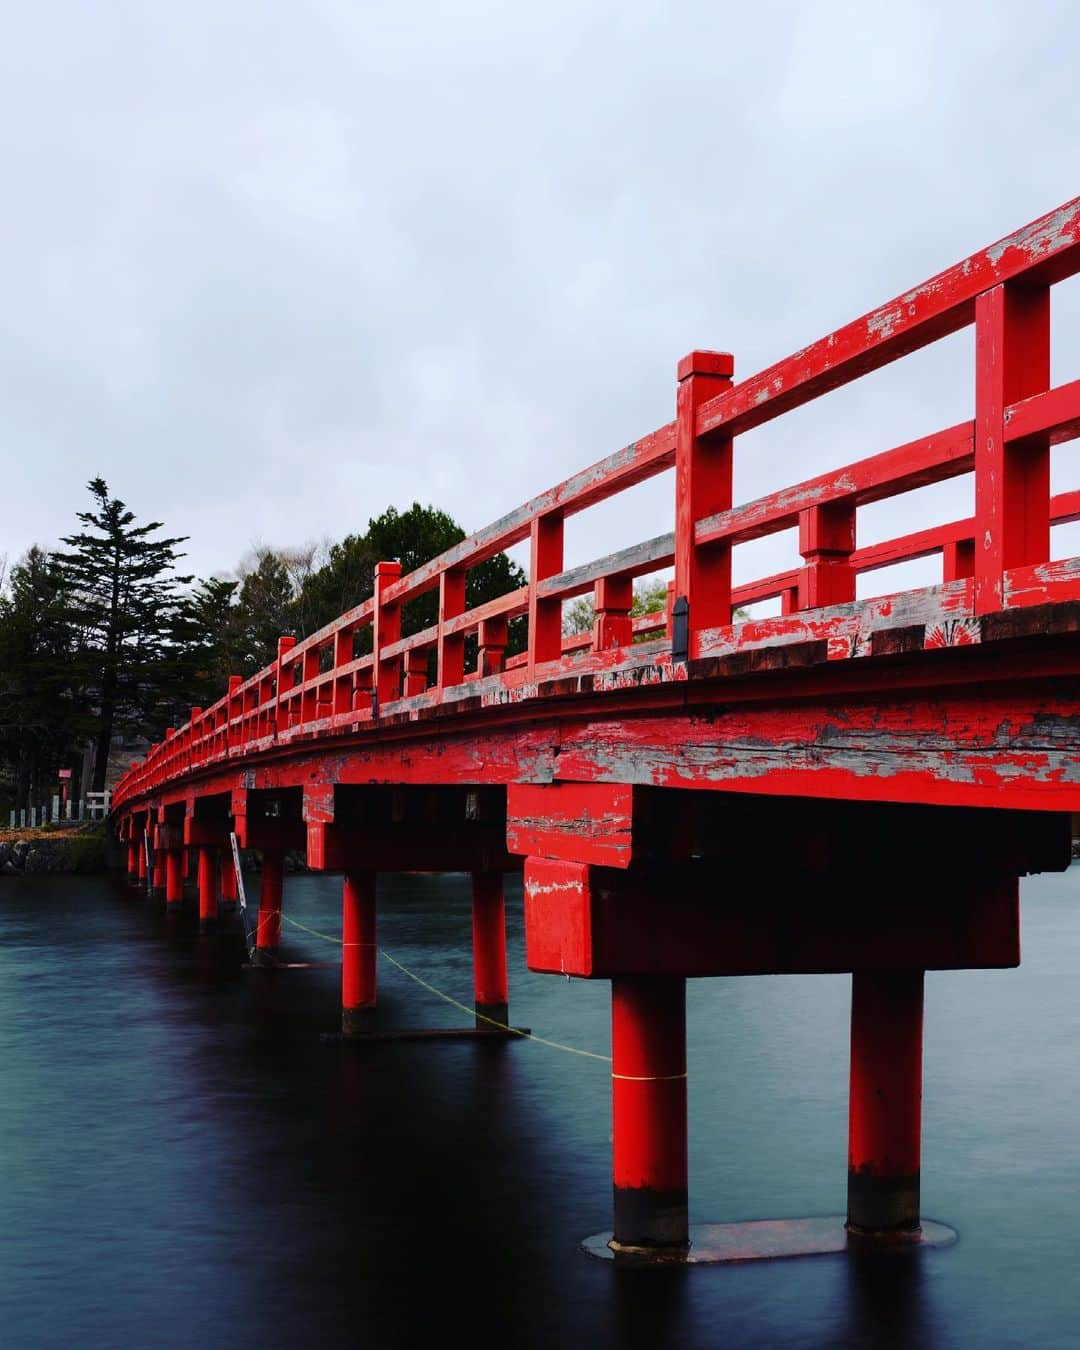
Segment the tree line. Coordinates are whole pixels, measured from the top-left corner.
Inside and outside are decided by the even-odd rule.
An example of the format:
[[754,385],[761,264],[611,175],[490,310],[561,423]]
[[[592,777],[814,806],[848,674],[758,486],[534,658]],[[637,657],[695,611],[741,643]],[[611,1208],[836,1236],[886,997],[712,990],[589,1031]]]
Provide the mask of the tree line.
[[[281,634],[304,638],[373,594],[375,563],[397,559],[404,575],[464,539],[466,533],[445,511],[415,503],[403,512],[391,507],[368,521],[367,530],[323,546],[294,549],[255,548],[238,566],[235,576],[198,578],[181,570],[187,536],[169,535],[161,521],[142,522],[99,476],[89,483],[90,508],[77,514],[78,527],[49,549],[35,545],[0,578],[0,808],[49,799],[60,769],[91,765],[79,791],[103,790],[111,747],[118,736],[159,740],[167,727],[186,722],[191,706],[207,706],[222,696],[230,674],[251,675],[274,659]],[[469,608],[525,585],[524,573],[503,553],[470,570],[465,601]],[[403,636],[436,622],[437,594],[429,593],[403,608]],[[523,642],[520,623],[511,627],[511,651]]]

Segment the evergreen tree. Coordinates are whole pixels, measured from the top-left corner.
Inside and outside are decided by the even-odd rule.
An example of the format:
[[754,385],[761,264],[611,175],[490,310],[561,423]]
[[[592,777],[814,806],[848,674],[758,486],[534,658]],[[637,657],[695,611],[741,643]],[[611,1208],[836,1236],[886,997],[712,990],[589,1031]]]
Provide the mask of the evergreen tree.
[[[319,627],[374,593],[376,562],[400,561],[403,577],[465,539],[463,528],[443,510],[415,502],[404,513],[392,506],[368,522],[366,536],[351,535],[330,550],[328,564],[313,575],[308,585],[320,588]],[[525,585],[525,573],[503,553],[498,554],[468,571],[465,606],[469,609]],[[405,605],[401,618],[401,636],[409,637],[432,625],[439,613],[439,594],[435,589]]]
[[46,799],[52,792],[56,769],[69,766],[92,727],[83,710],[78,678],[77,638],[68,622],[68,606],[63,573],[56,559],[35,545],[11,571],[7,591],[0,599],[0,757],[8,771],[16,805]]
[[69,596],[69,619],[80,640],[90,696],[97,712],[93,790],[104,789],[110,745],[115,730],[136,730],[152,735],[159,734],[174,704],[177,669],[171,660],[170,641],[181,599],[178,590],[193,579],[173,574],[178,559],[183,556],[176,548],[188,537],[155,537],[164,526],[158,520],[137,526],[135,515],[121,499],[110,497],[106,481],[97,476],[88,485],[96,507],[77,516],[84,528],[79,534],[62,538],[69,551],[56,554]]
[[324,564],[306,579],[298,599],[300,636],[307,636],[323,627],[373,593],[375,558],[366,535],[348,535],[344,540],[329,547]]
[[219,698],[227,686],[229,675],[245,671],[244,646],[239,609],[234,601],[239,582],[213,578],[199,581],[176,610],[170,635],[170,644],[175,651],[176,695],[169,721],[176,726],[186,721],[191,706],[208,706]]
[[232,672],[249,676],[273,661],[277,652],[278,639],[281,635],[294,633],[296,628],[295,589],[287,561],[282,554],[268,548],[260,548],[256,554],[256,565],[243,576],[237,593],[236,612],[230,621],[235,623],[237,664]]

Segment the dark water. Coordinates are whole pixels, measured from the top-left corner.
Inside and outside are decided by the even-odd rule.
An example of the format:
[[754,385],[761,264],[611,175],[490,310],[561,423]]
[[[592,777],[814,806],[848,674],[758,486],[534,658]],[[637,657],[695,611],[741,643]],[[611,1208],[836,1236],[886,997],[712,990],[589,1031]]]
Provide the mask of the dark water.
[[[1019,971],[927,976],[924,1211],[960,1230],[956,1247],[860,1264],[844,1256],[669,1272],[621,1272],[578,1253],[576,1241],[610,1223],[609,1090],[605,1065],[533,1044],[395,1043],[354,1054],[320,1046],[318,1033],[337,1024],[337,971],[324,968],[261,976],[241,973],[223,959],[228,947],[178,932],[109,880],[6,878],[0,886],[0,1345],[21,1346],[646,1346],[1074,1346],[1080,1333],[1080,868],[1024,885],[1024,964]],[[844,1204],[848,980],[817,977],[694,982],[689,998],[692,1220],[701,1221],[839,1212]],[[380,938],[385,947],[436,985],[470,1000],[468,879],[391,879],[380,892]],[[608,987],[524,972],[519,892],[509,903],[513,1015],[548,1037],[607,1052]],[[380,962],[382,1012],[387,1024],[456,1025],[462,1016]],[[286,910],[312,928],[339,932],[338,882],[289,877]],[[294,959],[333,960],[333,949],[298,930],[286,930]]]

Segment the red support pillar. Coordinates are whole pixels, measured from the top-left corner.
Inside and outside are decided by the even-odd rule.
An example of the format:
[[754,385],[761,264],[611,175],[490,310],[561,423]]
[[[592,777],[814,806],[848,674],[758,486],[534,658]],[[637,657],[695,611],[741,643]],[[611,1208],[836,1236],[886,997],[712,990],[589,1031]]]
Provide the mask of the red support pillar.
[[218,900],[216,879],[215,850],[212,846],[199,845],[198,853],[199,932],[205,934],[210,934],[216,930],[218,915]]
[[154,898],[163,898],[166,890],[166,853],[164,849],[154,848],[152,856],[153,861],[152,884],[152,894]]
[[350,870],[345,873],[343,888],[342,1030],[342,1035],[356,1034],[365,1029],[376,1006],[376,873],[365,870]]
[[179,912],[183,897],[183,850],[179,848],[171,848],[166,855],[166,884],[165,896],[167,913],[173,913]]
[[140,886],[145,886],[147,866],[145,840],[144,836],[140,835],[136,847],[137,851],[136,874],[137,880]]
[[477,1028],[492,1029],[492,1022],[505,1027],[508,1023],[508,988],[505,931],[505,910],[502,874],[497,872],[473,872],[472,877],[472,912],[475,1010]]
[[127,846],[127,873],[129,881],[136,882],[139,874],[138,865],[138,848],[137,843],[133,840],[129,840]]
[[614,1209],[613,1248],[685,1248],[689,1244],[685,1002],[685,979],[678,977],[633,977],[612,978],[612,1062]]
[[847,1227],[850,1233],[896,1239],[917,1236],[920,1230],[920,1160],[922,1073],[923,971],[905,971],[884,973],[854,972],[852,987],[848,1201]]
[[220,888],[222,903],[222,913],[227,914],[234,914],[237,908],[238,896],[238,888],[234,862],[231,847],[224,847],[220,854]]
[[254,963],[259,964],[274,964],[280,940],[283,895],[284,855],[282,850],[263,850],[262,860],[261,885]]

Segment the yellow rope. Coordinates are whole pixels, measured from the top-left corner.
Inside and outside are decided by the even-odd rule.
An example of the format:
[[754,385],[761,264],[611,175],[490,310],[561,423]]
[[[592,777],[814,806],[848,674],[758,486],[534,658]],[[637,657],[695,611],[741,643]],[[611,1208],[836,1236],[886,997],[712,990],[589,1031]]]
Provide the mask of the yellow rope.
[[[548,1039],[498,1021],[478,1012],[437,988],[408,968],[383,948],[377,947],[378,953],[402,973],[426,990],[458,1009],[504,1032],[533,1041],[544,1046],[582,1057],[611,1063],[611,1056],[578,1048]],[[283,912],[280,917],[295,927],[315,937],[339,946],[373,946],[377,944],[359,943],[345,944],[342,939],[321,932],[301,923]]]

